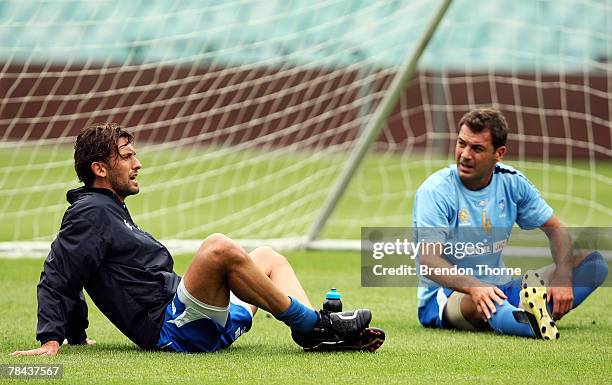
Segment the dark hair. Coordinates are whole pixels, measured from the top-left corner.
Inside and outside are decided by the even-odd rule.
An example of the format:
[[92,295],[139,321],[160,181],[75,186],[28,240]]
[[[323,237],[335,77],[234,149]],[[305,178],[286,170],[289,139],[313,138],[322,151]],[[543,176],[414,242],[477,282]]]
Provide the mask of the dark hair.
[[115,158],[119,155],[118,146],[118,142],[121,137],[126,138],[129,144],[133,140],[133,136],[116,123],[97,123],[81,130],[75,142],[74,149],[75,171],[80,181],[84,183],[86,187],[91,187],[95,179],[95,175],[90,167],[93,162],[107,162],[111,157]]
[[464,124],[473,132],[480,133],[486,129],[490,129],[494,149],[501,147],[506,145],[508,131],[508,127],[506,119],[497,109],[490,107],[475,109],[465,114],[458,123],[458,132]]

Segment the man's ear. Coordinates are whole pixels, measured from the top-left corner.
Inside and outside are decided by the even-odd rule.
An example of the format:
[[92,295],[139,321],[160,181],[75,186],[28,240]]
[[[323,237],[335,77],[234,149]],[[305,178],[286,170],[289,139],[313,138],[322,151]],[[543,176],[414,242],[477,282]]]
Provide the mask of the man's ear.
[[501,146],[496,149],[495,148],[495,153],[496,161],[498,162],[502,160],[505,153],[507,149],[506,146]]
[[105,163],[101,162],[92,162],[91,167],[93,174],[98,177],[105,178],[107,175],[107,166]]

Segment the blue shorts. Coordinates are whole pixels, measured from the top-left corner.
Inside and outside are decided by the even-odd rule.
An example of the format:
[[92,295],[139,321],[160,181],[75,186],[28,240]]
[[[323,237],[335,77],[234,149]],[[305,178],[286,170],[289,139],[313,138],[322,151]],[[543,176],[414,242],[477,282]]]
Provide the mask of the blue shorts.
[[[451,289],[441,287],[426,303],[418,308],[418,318],[420,323],[425,327],[444,328],[451,328],[444,319],[443,314],[448,298],[455,291]],[[520,293],[522,278],[516,278],[506,284],[496,286],[499,288],[506,294],[508,302],[514,306],[519,307]]]
[[160,350],[191,353],[212,352],[228,347],[239,337],[250,329],[252,324],[252,314],[249,306],[232,295],[228,307],[217,307],[205,304],[192,297],[185,289],[182,280],[173,299],[166,308],[164,320],[157,345]]

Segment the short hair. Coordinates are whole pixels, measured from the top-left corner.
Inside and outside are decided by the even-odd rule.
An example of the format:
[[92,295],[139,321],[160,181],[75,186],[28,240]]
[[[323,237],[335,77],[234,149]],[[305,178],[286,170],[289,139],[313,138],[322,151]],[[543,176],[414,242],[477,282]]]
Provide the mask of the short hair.
[[84,183],[86,187],[91,187],[95,179],[95,175],[90,167],[93,162],[105,162],[110,161],[111,157],[115,158],[119,155],[118,146],[118,142],[120,138],[126,138],[130,144],[133,140],[133,135],[115,123],[96,123],[81,130],[76,140],[74,147],[74,152],[75,170],[79,180]]
[[495,149],[506,145],[508,130],[507,121],[500,111],[491,107],[486,107],[473,110],[464,115],[459,122],[458,127],[458,133],[463,125],[465,125],[473,132],[479,133],[489,128],[492,139],[492,143]]

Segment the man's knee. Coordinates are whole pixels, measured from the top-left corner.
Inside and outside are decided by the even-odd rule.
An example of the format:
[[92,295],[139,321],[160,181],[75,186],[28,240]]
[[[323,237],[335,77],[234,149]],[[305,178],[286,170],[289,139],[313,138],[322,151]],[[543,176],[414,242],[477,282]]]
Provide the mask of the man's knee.
[[579,276],[586,276],[582,280],[587,282],[576,282],[577,286],[590,286],[599,287],[606,281],[608,274],[608,264],[599,251],[593,251],[584,258],[581,263],[575,271],[575,273],[583,273]]
[[466,294],[458,292],[453,292],[449,298],[443,314],[444,317],[447,322],[454,327],[460,330],[465,330],[476,331],[485,330],[487,325],[482,319],[471,297]]
[[267,246],[263,246],[255,249],[250,253],[251,257],[258,263],[261,263],[271,267],[275,267],[280,266],[289,265],[288,260],[284,256],[277,252],[271,247]]
[[477,329],[471,323],[472,314],[467,314],[469,315],[464,314],[466,306],[463,302],[469,299],[466,294],[458,292],[453,292],[448,299],[446,306],[443,312],[443,316],[448,323],[459,330],[468,330],[472,331]]
[[224,265],[239,263],[244,262],[248,257],[238,243],[221,233],[213,233],[203,241],[195,257],[199,259],[204,259],[209,263]]

